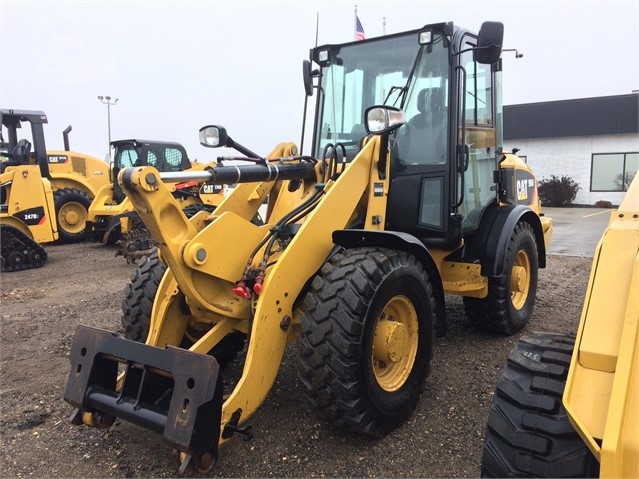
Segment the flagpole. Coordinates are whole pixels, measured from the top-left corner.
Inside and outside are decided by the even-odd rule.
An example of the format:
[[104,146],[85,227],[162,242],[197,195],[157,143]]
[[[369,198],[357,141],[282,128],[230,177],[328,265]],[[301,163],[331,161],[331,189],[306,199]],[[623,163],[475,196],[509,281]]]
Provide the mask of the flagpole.
[[362,25],[359,19],[357,12],[357,5],[355,5],[354,10],[354,40],[356,41],[365,39],[365,33]]
[[[357,21],[357,6],[355,3],[354,8],[354,25],[356,25]],[[355,40],[357,40],[357,33],[356,31],[354,32]]]
[[386,17],[383,17],[383,35],[386,35]]

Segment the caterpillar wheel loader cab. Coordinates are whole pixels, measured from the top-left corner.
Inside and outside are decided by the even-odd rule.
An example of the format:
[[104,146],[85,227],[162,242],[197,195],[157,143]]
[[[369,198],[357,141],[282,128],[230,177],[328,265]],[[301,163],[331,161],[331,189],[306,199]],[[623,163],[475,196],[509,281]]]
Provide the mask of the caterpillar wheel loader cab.
[[[135,259],[139,256],[149,252],[154,243],[135,212],[131,203],[117,182],[117,176],[122,169],[135,166],[152,166],[160,172],[171,172],[189,170],[202,170],[206,165],[201,163],[191,162],[184,147],[180,143],[132,139],[114,141],[111,144],[114,150],[114,159],[112,167],[113,182],[102,187],[89,209],[87,227],[94,241],[112,244],[118,243],[120,247],[119,252],[128,259]],[[224,187],[220,185],[202,185],[195,182],[173,183],[174,195],[192,215],[202,209],[210,211],[224,198]]]
[[[263,158],[232,139],[223,127],[210,125],[200,129],[202,145],[234,147],[251,164],[239,166],[219,164],[199,172],[160,173],[152,167],[122,169],[117,179],[156,242],[163,267],[146,261],[138,271],[138,308],[124,308],[149,329],[145,344],[89,327],[78,326],[70,355],[71,369],[64,398],[74,407],[73,423],[107,428],[118,417],[158,432],[181,453],[181,472],[191,463],[204,472],[214,465],[219,445],[236,435],[247,438],[254,434],[247,422],[258,409],[273,385],[288,342],[297,341],[300,382],[313,409],[335,427],[375,437],[382,437],[403,423],[415,407],[430,366],[435,335],[446,328],[445,294],[464,295],[468,317],[477,328],[509,334],[523,327],[530,317],[535,297],[538,267],[544,267],[552,221],[540,216],[535,177],[514,154],[501,152],[500,59],[503,25],[487,21],[477,35],[444,22],[417,30],[340,45],[314,47],[303,69],[307,93],[316,93],[312,155],[301,155],[293,143],[281,143]],[[166,182],[201,181],[211,185],[238,184],[213,213],[201,212],[187,219]],[[220,367],[246,343],[242,377],[222,383]],[[264,226],[251,221],[265,199],[269,201]],[[425,104],[441,92],[443,118],[436,120],[434,104]],[[414,125],[404,117],[423,111],[426,117]],[[356,123],[365,123],[364,128],[354,132]]]
[[[55,213],[59,242],[68,243],[83,241],[85,237],[85,226],[89,205],[99,189],[109,182],[109,165],[98,158],[70,150],[68,135],[72,128],[68,126],[63,133],[65,150],[46,150],[43,124],[47,123],[47,116],[40,111],[33,111],[2,109],[3,127],[3,134],[9,138],[10,148],[15,148],[15,144],[22,139],[34,147],[27,158],[20,160],[7,158],[2,165],[2,169],[17,165],[22,160],[24,164],[37,165],[39,161],[47,162],[47,175],[54,193]],[[40,189],[39,181],[32,181],[24,192],[28,195],[31,189]],[[24,125],[31,128],[23,128]]]
[[543,333],[539,332],[523,336],[512,351],[499,380],[488,418],[482,463],[482,475],[486,477],[639,477],[639,356],[639,177],[635,177],[618,209],[611,213],[610,221],[596,249],[579,325],[576,335]]

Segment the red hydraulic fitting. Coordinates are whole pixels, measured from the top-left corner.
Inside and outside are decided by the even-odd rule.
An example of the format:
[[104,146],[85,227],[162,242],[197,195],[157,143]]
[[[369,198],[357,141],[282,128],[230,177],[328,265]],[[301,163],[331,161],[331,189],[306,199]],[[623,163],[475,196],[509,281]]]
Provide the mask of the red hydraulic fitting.
[[245,299],[249,299],[251,297],[251,293],[247,286],[245,285],[243,281],[240,281],[232,291],[238,296]]
[[258,274],[255,279],[255,282],[253,288],[254,292],[258,295],[260,294],[261,290],[262,290],[264,277],[260,274]]

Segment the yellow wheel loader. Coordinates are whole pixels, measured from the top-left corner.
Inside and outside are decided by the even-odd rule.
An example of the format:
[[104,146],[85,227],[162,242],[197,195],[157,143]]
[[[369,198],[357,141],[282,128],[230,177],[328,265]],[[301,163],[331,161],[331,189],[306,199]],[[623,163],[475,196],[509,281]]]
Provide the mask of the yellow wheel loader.
[[[207,147],[233,147],[249,165],[228,165],[225,158],[199,172],[160,173],[151,166],[122,169],[117,179],[158,246],[158,258],[144,262],[135,276],[136,299],[131,295],[123,310],[130,340],[106,331],[78,325],[70,355],[71,367],[64,399],[74,407],[73,423],[108,428],[117,417],[157,432],[181,453],[181,473],[191,464],[204,473],[216,463],[218,446],[236,436],[250,438],[254,433],[249,422],[270,391],[289,341],[297,344],[300,383],[314,411],[336,428],[380,438],[402,424],[415,408],[430,368],[435,336],[446,333],[445,293],[463,296],[469,319],[476,328],[510,335],[525,326],[534,307],[539,267],[545,267],[553,220],[540,215],[536,179],[525,163],[512,153],[502,152],[500,79],[503,24],[486,21],[477,35],[448,23],[430,24],[420,29],[362,41],[314,47],[302,70],[307,97],[316,96],[311,155],[301,154],[294,143],[280,143],[264,158],[232,139],[222,126],[208,125],[200,130],[200,143]],[[200,212],[188,219],[167,183],[191,181],[212,185],[238,184],[212,213]],[[243,366],[239,379],[222,381],[221,367],[242,348]],[[267,207],[263,226],[251,221],[266,199]]]
[[[114,181],[102,187],[88,210],[87,228],[93,240],[107,244],[118,244],[119,248],[116,254],[124,256],[129,262],[151,253],[154,246],[153,240],[137,215],[130,200],[115,180],[122,169],[134,166],[153,166],[160,172],[166,172],[204,169],[207,165],[190,161],[184,147],[179,143],[133,139],[115,141],[111,143],[114,150],[114,160],[111,169]],[[189,216],[203,210],[211,212],[224,198],[224,185],[205,185],[194,182],[173,183],[173,195],[183,206]]]
[[[7,169],[29,165],[41,167],[41,176],[48,179],[53,190],[58,242],[68,243],[82,241],[85,237],[85,225],[89,207],[98,190],[109,182],[109,164],[97,158],[83,153],[70,151],[69,146],[68,133],[72,130],[70,125],[63,133],[65,150],[46,150],[43,126],[48,121],[44,112],[19,110],[1,109],[0,113],[2,117],[3,137],[7,137],[7,153],[0,164],[3,172]],[[31,175],[28,182],[21,187],[20,194],[26,196],[39,194],[38,190],[42,189],[41,182]],[[10,154],[20,140],[28,142],[29,152],[25,158],[11,158]],[[14,187],[13,194],[13,201],[23,201],[17,199],[18,192]]]
[[499,380],[489,415],[482,462],[482,476],[487,477],[577,477],[639,478],[639,338],[639,177],[635,177],[617,211],[612,212],[609,223],[596,249],[577,335],[534,333],[523,336],[512,351]]

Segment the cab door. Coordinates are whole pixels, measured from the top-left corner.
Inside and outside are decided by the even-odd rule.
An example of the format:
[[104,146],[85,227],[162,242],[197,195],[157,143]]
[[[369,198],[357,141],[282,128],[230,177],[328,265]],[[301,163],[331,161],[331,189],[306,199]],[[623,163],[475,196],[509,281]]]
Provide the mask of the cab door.
[[452,170],[455,154],[450,125],[451,88],[450,81],[450,52],[448,38],[440,33],[430,44],[422,46],[402,107],[407,121],[391,137],[391,176],[388,196],[386,229],[408,232],[427,244],[439,243],[449,237],[454,183],[452,179]]
[[[497,137],[498,105],[502,102],[496,97],[497,87],[497,78],[492,65],[474,62],[472,51],[467,51],[459,56],[460,66],[459,70],[460,80],[459,85],[461,90],[459,109],[458,137],[467,148],[467,157],[464,165],[463,182],[460,177],[460,203],[458,211],[463,216],[462,227],[464,234],[473,232],[478,226],[482,214],[486,207],[496,199],[497,195],[494,173],[497,168],[496,150],[498,141]],[[461,49],[466,50],[476,45],[474,37],[467,36],[464,40]]]

